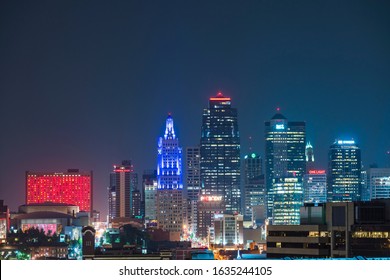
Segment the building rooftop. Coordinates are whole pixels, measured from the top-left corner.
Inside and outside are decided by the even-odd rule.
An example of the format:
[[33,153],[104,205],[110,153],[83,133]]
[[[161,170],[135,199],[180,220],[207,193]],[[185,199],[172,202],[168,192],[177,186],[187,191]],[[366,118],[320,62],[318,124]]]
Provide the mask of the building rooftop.
[[77,205],[65,203],[48,202],[43,202],[45,203],[33,203],[20,205],[23,206],[77,206]]
[[280,113],[276,113],[272,118],[272,120],[285,119],[287,118],[285,117],[281,114]]
[[56,212],[42,211],[38,211],[40,212],[36,212],[18,215],[18,216],[15,218],[20,220],[23,219],[46,219],[65,218],[73,218],[73,216],[62,213]]

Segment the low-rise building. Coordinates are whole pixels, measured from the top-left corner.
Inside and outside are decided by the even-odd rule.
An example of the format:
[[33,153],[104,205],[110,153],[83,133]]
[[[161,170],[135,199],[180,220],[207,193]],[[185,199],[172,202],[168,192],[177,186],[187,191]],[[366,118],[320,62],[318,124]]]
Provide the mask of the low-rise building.
[[282,258],[286,257],[297,258],[350,258],[359,256],[366,257],[390,257],[390,199],[384,199],[368,202],[342,202],[321,204],[317,205],[313,204],[306,204],[301,209],[301,225],[272,225],[268,226],[267,249],[267,258]]

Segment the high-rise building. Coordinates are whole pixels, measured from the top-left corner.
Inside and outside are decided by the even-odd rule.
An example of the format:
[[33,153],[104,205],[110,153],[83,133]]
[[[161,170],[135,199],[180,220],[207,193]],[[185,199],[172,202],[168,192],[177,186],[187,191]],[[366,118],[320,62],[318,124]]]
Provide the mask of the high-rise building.
[[367,178],[368,188],[370,191],[370,198],[373,199],[379,199],[390,198],[390,168],[369,168],[367,172]]
[[315,168],[314,163],[314,153],[312,144],[309,142],[307,142],[305,150],[306,166],[307,172],[305,173],[309,173],[309,170],[313,170]]
[[201,189],[200,166],[200,146],[196,146],[192,147],[186,147],[186,160],[185,173],[186,175],[185,186],[187,193],[187,199],[186,203],[187,207],[185,207],[186,211],[186,215],[184,219],[184,227],[186,228],[188,236],[195,236],[197,231],[197,209],[199,197]]
[[328,196],[327,198],[329,202],[357,201],[361,200],[361,153],[360,149],[356,144],[354,140],[336,140],[333,145],[330,146],[328,168]]
[[273,206],[273,210],[272,225],[298,225],[300,222],[300,208],[303,204],[303,192],[302,179],[299,177],[281,177],[273,179],[273,193],[274,197]]
[[133,216],[138,218],[142,218],[141,211],[141,194],[140,190],[136,189],[132,191],[132,214]]
[[143,187],[145,211],[145,221],[149,222],[154,221],[157,219],[157,170],[154,170],[150,171],[145,171],[143,175]]
[[214,224],[215,214],[222,214],[221,209],[224,209],[223,200],[223,196],[209,196],[201,195],[198,202],[197,223],[197,237],[204,241],[207,240],[210,235],[210,231],[213,227]]
[[255,153],[250,153],[252,154],[245,155],[244,158],[244,184],[245,184],[249,183],[252,179],[257,177],[263,174],[262,169],[262,159],[260,155]]
[[370,186],[369,186],[367,174],[367,170],[363,169],[363,165],[362,164],[361,177],[361,201],[371,201],[371,193]]
[[244,156],[244,188],[243,192],[244,196],[244,203],[243,207],[244,213],[244,220],[247,221],[252,220],[253,214],[252,210],[253,206],[266,205],[266,192],[265,187],[264,176],[262,173],[262,160],[261,156],[255,153],[253,153]]
[[166,124],[164,136],[159,138],[158,143],[157,176],[157,219],[159,228],[172,232],[176,232],[178,237],[182,231],[183,221],[183,194],[182,171],[182,150],[179,145],[179,141],[175,134],[173,119],[170,114],[166,120]]
[[201,187],[200,168],[200,147],[187,147],[186,150],[186,182],[187,194],[187,198],[193,201],[198,201],[199,196]]
[[[265,140],[266,144],[265,157],[265,165],[267,196],[267,217],[272,220],[273,214],[275,189],[288,178],[298,178],[298,182],[295,184],[302,184],[302,178],[306,171],[306,166],[305,145],[306,141],[305,122],[292,122],[287,120],[283,115],[278,112],[271,120],[265,122]],[[291,203],[284,198],[282,203]],[[300,195],[288,196],[291,198],[296,198]],[[278,186],[272,184],[277,182]],[[283,198],[279,194],[278,198]],[[276,180],[280,178],[283,180]]]
[[138,175],[133,171],[133,166],[130,160],[123,160],[121,165],[114,165],[114,167],[112,175],[115,182],[115,198],[116,202],[115,207],[116,216],[112,218],[131,218],[135,215],[131,212],[133,207],[132,204],[133,201],[132,196],[132,191],[137,189],[138,179]]
[[306,173],[303,178],[304,198],[304,203],[325,203],[327,200],[327,181],[326,170],[319,170],[313,169],[315,170],[309,170],[307,175]]
[[211,239],[213,239],[213,243],[221,247],[226,246],[232,246],[242,244],[244,243],[243,232],[243,215],[219,214],[215,215],[213,231],[214,235]]
[[93,206],[92,208],[93,188],[93,176],[92,171],[88,172],[83,172],[78,169],[68,169],[67,172],[36,172],[26,171],[26,204],[31,204],[35,203],[39,204],[47,202],[62,203],[77,205],[81,211],[89,212],[92,216]]
[[200,155],[201,159],[200,164],[202,195],[211,196],[223,196],[224,204],[225,209],[220,209],[226,213],[241,213],[240,166],[240,139],[237,116],[237,109],[231,107],[231,98],[223,96],[221,92],[217,96],[209,98],[209,108],[204,109],[202,121]]
[[[260,206],[265,210],[266,204],[266,195],[265,180],[264,175],[260,175],[251,179],[248,183],[244,185],[244,212],[245,216],[244,217],[245,221],[253,220],[254,215],[253,214],[253,207]],[[263,216],[265,217],[265,211]]]
[[115,172],[112,172],[110,175],[110,183],[108,189],[108,201],[109,205],[108,210],[108,221],[111,222],[113,218],[117,217],[116,212],[116,187]]

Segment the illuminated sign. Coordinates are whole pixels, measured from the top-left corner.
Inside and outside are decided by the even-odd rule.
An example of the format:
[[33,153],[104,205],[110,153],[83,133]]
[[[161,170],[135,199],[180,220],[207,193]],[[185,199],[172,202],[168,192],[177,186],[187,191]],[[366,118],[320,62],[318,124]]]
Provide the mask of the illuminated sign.
[[208,100],[213,101],[231,101],[231,98],[227,97],[224,97],[222,93],[220,92],[219,91],[216,97],[212,97]]
[[325,174],[326,172],[326,170],[309,170],[309,174]]
[[279,130],[281,129],[285,129],[285,128],[284,124],[276,124],[275,128]]
[[202,201],[222,201],[222,196],[201,196],[200,199]]
[[46,223],[48,224],[44,223],[22,223],[21,228],[23,232],[26,231],[31,228],[36,228],[40,230],[43,230],[46,235],[51,235],[55,233],[57,234],[58,233],[61,231],[62,227],[61,225]]
[[348,144],[354,145],[355,143],[355,141],[353,140],[338,140],[337,142],[339,145]]
[[227,98],[223,97],[219,98],[220,97],[213,97],[215,98],[210,98],[210,101],[231,101],[231,98]]

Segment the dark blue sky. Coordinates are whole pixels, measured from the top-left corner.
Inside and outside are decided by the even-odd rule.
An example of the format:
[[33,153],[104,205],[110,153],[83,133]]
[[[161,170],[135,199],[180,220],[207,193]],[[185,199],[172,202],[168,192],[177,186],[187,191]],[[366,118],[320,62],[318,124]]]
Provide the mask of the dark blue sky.
[[248,149],[248,137],[252,136],[254,150],[264,154],[264,122],[272,117],[278,105],[288,120],[307,121],[307,139],[313,143],[319,167],[326,167],[327,150],[335,138],[342,136],[355,138],[362,150],[364,165],[375,162],[382,166],[386,164],[385,152],[390,149],[390,1],[279,1],[275,0],[239,1],[1,1],[0,8],[0,197],[14,210],[25,201],[24,170],[43,171],[60,171],[71,167],[95,171],[95,208],[105,213],[107,209],[107,186],[112,165],[128,158],[132,159],[137,171],[155,168],[157,139],[163,132],[167,112],[171,112],[174,119],[177,133],[183,147],[197,144],[199,140],[202,109],[208,105],[208,97],[220,91],[233,98],[233,106],[238,108],[243,155]]

